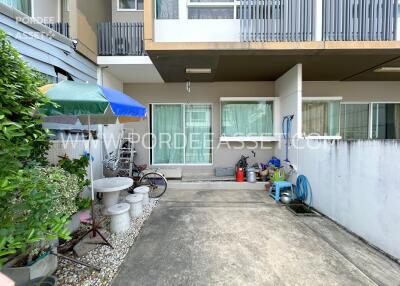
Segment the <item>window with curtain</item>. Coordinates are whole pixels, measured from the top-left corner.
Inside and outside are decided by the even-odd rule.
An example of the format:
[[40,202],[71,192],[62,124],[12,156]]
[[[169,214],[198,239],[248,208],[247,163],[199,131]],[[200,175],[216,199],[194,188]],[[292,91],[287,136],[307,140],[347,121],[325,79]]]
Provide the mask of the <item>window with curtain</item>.
[[400,103],[373,103],[372,108],[372,139],[400,139]]
[[[188,10],[188,19],[235,19],[234,10],[235,4],[234,0],[190,0]],[[216,3],[220,3],[223,2],[224,4],[223,6],[219,5],[213,5]]]
[[179,19],[179,14],[178,12],[179,8],[178,6],[179,0],[156,0],[156,19]]
[[154,138],[152,149],[152,164],[208,164],[212,163],[212,145],[211,122],[211,105],[204,104],[154,104],[152,108],[152,131]]
[[188,18],[191,19],[234,19],[234,8],[232,7],[189,7],[188,10]]
[[302,121],[303,129],[303,133],[307,136],[339,136],[340,134],[339,130],[340,114],[340,101],[316,101],[304,100],[302,108],[303,115]]
[[340,132],[342,139],[347,140],[368,139],[369,135],[369,104],[341,104]]
[[12,7],[30,16],[32,16],[32,0],[0,0],[0,3],[2,3]]
[[242,137],[269,136],[273,136],[273,101],[221,101],[221,136],[226,137]]

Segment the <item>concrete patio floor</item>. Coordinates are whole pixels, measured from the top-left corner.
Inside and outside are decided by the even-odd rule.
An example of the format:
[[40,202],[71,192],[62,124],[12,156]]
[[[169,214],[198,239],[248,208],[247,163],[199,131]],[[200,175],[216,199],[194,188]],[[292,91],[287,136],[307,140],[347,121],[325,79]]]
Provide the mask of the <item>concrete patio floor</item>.
[[327,219],[320,217],[296,217],[283,207],[277,204],[262,191],[186,190],[168,190],[144,226],[137,240],[128,255],[112,285],[116,286],[137,285],[327,285],[400,285],[400,266],[379,252],[368,246]]

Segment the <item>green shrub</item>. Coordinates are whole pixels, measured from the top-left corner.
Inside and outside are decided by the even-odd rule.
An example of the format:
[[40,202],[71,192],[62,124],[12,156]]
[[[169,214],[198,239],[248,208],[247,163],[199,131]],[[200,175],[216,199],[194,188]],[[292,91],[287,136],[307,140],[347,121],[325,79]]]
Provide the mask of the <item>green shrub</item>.
[[42,167],[37,169],[39,180],[44,185],[48,185],[46,186],[57,194],[57,195],[51,203],[50,213],[54,216],[65,216],[69,217],[78,211],[77,201],[79,197],[81,190],[78,177],[64,170],[59,167]]
[[[51,103],[46,96],[39,92],[38,87],[46,83],[45,78],[28,67],[8,41],[4,32],[0,29],[0,190],[0,266],[7,260],[24,252],[28,252],[33,246],[60,237],[68,240],[69,234],[63,227],[67,223],[70,213],[77,209],[75,200],[72,205],[66,203],[69,195],[76,190],[75,184],[79,180],[59,169],[46,169],[34,167],[46,163],[45,156],[49,146],[49,132],[42,129],[40,115],[36,113],[43,105]],[[71,192],[63,193],[66,189]]]
[[82,189],[90,184],[90,180],[87,180],[86,177],[87,173],[87,169],[89,165],[89,156],[84,155],[80,157],[82,158],[72,160],[67,157],[62,158],[58,163],[58,166],[70,173],[75,175],[78,177],[81,188]]
[[[66,176],[58,175],[51,178],[43,176],[46,172],[42,169],[37,168],[21,170],[5,178],[0,178],[0,184],[1,188],[0,197],[0,265],[7,261],[9,257],[29,250],[29,247],[38,242],[51,240],[60,237],[65,239],[69,239],[68,231],[63,226],[68,222],[69,214],[63,214],[63,210],[59,209],[58,205],[62,197],[60,193],[62,189],[57,182],[62,179],[66,179]],[[50,179],[51,184],[47,183]]]
[[0,29],[0,128],[0,178],[15,173],[21,168],[33,162],[45,162],[45,156],[49,146],[49,132],[41,128],[41,122],[40,117],[36,112],[38,108],[51,102],[37,88],[44,83],[42,77],[27,66],[18,53],[11,45],[7,39],[4,32]]

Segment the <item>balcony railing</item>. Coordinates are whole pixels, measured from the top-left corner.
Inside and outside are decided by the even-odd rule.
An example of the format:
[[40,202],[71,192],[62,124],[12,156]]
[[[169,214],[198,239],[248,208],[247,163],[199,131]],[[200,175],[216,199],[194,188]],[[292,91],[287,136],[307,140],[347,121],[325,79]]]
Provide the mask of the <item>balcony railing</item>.
[[100,56],[141,56],[145,55],[144,42],[144,30],[143,23],[116,23],[107,22],[103,23],[98,23],[98,52]]
[[276,41],[280,42],[289,41],[295,42],[302,41],[386,41],[395,40],[397,36],[398,9],[400,0],[321,0],[321,3],[317,0],[240,0],[239,14],[240,20],[241,41],[248,42],[271,42]]
[[69,24],[67,23],[52,23],[50,24],[46,24],[46,26],[65,36],[69,38]]
[[314,38],[314,28],[315,0],[241,0],[239,14],[240,18],[241,40],[245,42],[266,42],[275,41],[279,42],[288,41],[312,41]]
[[398,0],[323,0],[323,40],[332,41],[376,41],[395,40],[397,31]]

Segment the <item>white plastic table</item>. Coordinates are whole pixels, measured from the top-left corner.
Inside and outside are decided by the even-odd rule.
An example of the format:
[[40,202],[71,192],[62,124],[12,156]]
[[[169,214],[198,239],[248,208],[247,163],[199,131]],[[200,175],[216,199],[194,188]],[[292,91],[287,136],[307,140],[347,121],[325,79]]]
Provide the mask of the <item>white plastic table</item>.
[[111,206],[117,204],[118,202],[120,191],[126,189],[130,188],[133,184],[133,179],[125,177],[112,177],[108,178],[104,178],[93,181],[94,191],[96,192],[103,193],[103,198],[102,202],[104,207],[103,212],[107,213],[107,209]]

